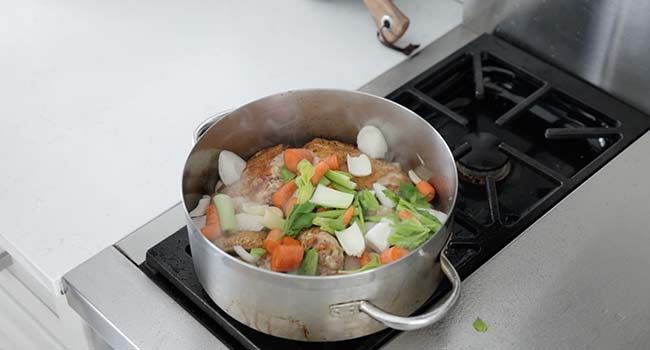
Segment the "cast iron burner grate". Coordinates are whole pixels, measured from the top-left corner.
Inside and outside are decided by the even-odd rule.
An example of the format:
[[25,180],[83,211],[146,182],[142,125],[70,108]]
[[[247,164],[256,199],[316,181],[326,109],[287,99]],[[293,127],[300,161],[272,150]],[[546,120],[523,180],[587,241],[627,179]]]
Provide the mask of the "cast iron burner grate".
[[[485,34],[387,96],[419,114],[436,128],[452,149],[458,164],[460,183],[451,241],[447,253],[463,280],[600,168],[650,128],[650,118],[592,86],[535,58],[495,37]],[[194,272],[184,228],[149,250],[142,268],[162,288],[189,311],[230,348],[265,349],[378,349],[400,332],[388,330],[354,340],[332,343],[309,343],[289,341],[266,335],[248,328],[228,316],[213,303],[201,287]],[[450,287],[444,284],[422,308],[429,308]]]

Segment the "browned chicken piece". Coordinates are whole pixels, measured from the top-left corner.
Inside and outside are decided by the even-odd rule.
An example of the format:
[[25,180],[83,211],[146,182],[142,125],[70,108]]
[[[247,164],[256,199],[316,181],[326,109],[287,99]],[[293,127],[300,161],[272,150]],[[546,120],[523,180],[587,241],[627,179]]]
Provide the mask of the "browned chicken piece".
[[344,253],[342,248],[335,237],[317,227],[312,227],[301,232],[297,238],[305,249],[313,248],[318,254],[318,275],[329,275],[336,274],[338,270],[342,269],[344,264]]
[[[389,163],[385,161],[376,159],[371,159],[372,171],[371,175],[363,177],[353,177],[351,180],[358,184],[358,189],[372,189],[373,183],[378,182],[394,192],[399,190],[399,184],[403,182],[410,182],[407,176],[397,164]],[[315,138],[303,147],[309,150],[318,157],[323,158],[335,154],[343,171],[347,171],[347,155],[358,156],[361,152],[355,147],[349,144],[333,140],[328,140],[320,138]]]
[[230,253],[234,252],[233,247],[236,245],[241,245],[244,249],[249,250],[253,248],[261,248],[266,237],[267,233],[262,231],[258,232],[254,231],[240,231],[232,234],[227,233],[220,236],[215,239],[214,242],[216,245],[225,251]]
[[245,168],[239,181],[225,188],[223,192],[233,197],[244,197],[247,201],[259,203],[271,204],[271,196],[283,184],[279,170],[283,164],[283,160],[282,156],[284,145],[280,144],[275,146],[263,149],[259,151],[248,160]]

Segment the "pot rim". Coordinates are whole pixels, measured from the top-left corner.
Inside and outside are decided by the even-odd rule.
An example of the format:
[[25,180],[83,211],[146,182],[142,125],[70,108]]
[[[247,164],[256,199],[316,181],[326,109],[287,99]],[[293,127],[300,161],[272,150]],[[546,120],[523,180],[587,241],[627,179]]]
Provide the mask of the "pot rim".
[[[216,251],[220,254],[251,271],[290,280],[305,280],[309,281],[322,280],[344,280],[368,275],[404,264],[415,254],[420,252],[422,247],[434,239],[442,229],[448,227],[453,215],[458,194],[458,172],[455,161],[452,162],[454,168],[453,175],[456,185],[453,192],[452,202],[448,214],[448,218],[438,231],[419,246],[418,248],[411,251],[403,258],[393,263],[382,265],[376,268],[356,273],[319,276],[297,275],[278,272],[261,268],[243,261],[227,253],[218,247],[204,236],[196,226],[190,216],[184,200],[183,188],[181,187],[182,206],[186,219],[186,226],[191,225],[194,230],[189,230],[188,234],[196,234],[201,237],[202,242],[208,245],[210,250]],[[273,97],[296,93],[304,93],[331,92],[362,95],[377,100],[381,103],[388,103],[421,120],[436,135],[445,142],[442,137],[433,126],[416,113],[405,107],[395,102],[383,97],[364,92],[351,90],[328,88],[306,88],[304,89],[295,89],[277,93],[270,94],[240,106],[232,110],[221,119],[207,129],[206,131],[215,126],[222,120],[228,118],[234,113],[248,106],[263,100]],[[187,156],[183,169],[187,166],[190,156],[198,144],[197,141],[192,147]],[[445,141],[446,155],[454,161],[453,153]],[[181,176],[181,184],[184,177],[185,176]]]

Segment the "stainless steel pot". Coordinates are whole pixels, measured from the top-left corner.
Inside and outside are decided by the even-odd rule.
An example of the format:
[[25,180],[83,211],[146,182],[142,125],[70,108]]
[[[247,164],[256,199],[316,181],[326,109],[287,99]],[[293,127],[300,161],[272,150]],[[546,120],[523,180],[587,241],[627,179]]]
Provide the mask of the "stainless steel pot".
[[[336,341],[364,336],[389,327],[402,330],[411,330],[427,326],[442,318],[455,303],[460,293],[460,278],[442,252],[450,235],[450,220],[428,241],[402,259],[376,269],[356,274],[331,276],[305,276],[284,274],[258,268],[243,262],[219,249],[204,237],[190,218],[188,212],[195,207],[201,195],[212,192],[218,179],[216,160],[220,151],[226,149],[247,158],[259,149],[281,143],[299,147],[316,136],[356,143],[357,132],[363,125],[375,125],[383,131],[389,145],[388,159],[399,162],[407,170],[420,164],[418,157],[436,174],[428,180],[437,188],[436,208],[451,215],[457,193],[457,172],[452,154],[441,136],[425,121],[409,110],[386,99],[359,92],[332,90],[301,90],[272,95],[248,104],[234,111],[213,117],[201,126],[195,136],[198,140],[189,155],[184,169],[182,189],[193,262],[197,275],[205,290],[218,306],[235,319],[259,331],[279,337],[307,341]],[[451,282],[453,289],[438,306],[423,315],[408,317],[430,297],[443,278],[443,273]]]

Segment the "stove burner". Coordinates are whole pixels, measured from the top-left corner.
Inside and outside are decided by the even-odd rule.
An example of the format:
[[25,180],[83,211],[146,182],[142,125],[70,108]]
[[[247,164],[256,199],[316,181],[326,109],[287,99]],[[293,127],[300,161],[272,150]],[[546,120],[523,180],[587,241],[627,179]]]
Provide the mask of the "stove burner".
[[511,166],[508,156],[499,150],[499,145],[501,142],[497,137],[491,134],[483,132],[474,133],[468,134],[461,139],[461,144],[466,143],[472,148],[468,153],[457,161],[457,166],[462,180],[476,184],[485,184],[487,176],[492,176],[496,182],[502,180],[509,174]]

